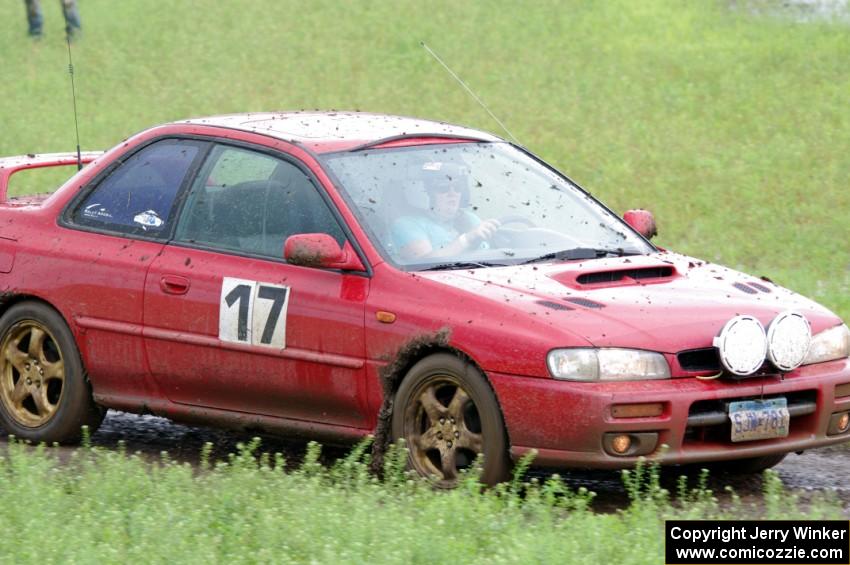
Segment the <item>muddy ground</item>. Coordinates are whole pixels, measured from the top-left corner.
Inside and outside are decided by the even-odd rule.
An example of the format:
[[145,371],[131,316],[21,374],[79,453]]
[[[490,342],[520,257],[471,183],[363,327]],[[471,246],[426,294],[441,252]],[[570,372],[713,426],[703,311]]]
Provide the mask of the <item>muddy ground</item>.
[[[212,459],[222,459],[236,450],[239,443],[247,443],[255,434],[243,433],[180,425],[159,417],[134,415],[120,412],[110,411],[99,430],[91,438],[93,445],[115,450],[122,441],[129,453],[139,452],[157,461],[165,450],[173,460],[197,464],[203,445],[208,441],[214,445]],[[791,454],[775,468],[786,487],[799,492],[803,501],[818,493],[825,493],[840,500],[846,515],[850,518],[850,445],[808,451],[801,455]],[[627,506],[628,500],[618,472],[604,471],[564,471],[558,472],[574,489],[583,486],[597,493],[594,508],[599,511],[611,511]],[[728,498],[724,493],[724,486],[731,486],[746,504],[760,506],[762,486],[761,476],[736,477],[732,476],[717,476],[710,480],[709,486],[720,498],[722,504]],[[263,435],[261,451],[282,452],[290,463],[295,465],[300,461],[306,447],[305,442],[290,441]],[[346,454],[348,450],[343,448],[324,447],[323,458],[328,463]],[[663,483],[665,487],[675,491],[675,479],[681,473],[678,469],[668,474]],[[530,475],[543,479],[552,471],[533,469]],[[60,447],[60,456],[70,454],[75,447]],[[691,480],[692,485],[696,479],[695,474]]]

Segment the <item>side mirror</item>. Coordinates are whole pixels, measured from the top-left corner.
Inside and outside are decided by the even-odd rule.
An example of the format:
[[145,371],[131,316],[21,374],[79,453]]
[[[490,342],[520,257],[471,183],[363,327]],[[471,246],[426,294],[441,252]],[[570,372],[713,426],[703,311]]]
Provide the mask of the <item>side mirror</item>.
[[364,266],[348,241],[341,248],[336,240],[328,234],[322,233],[314,233],[312,234],[296,234],[287,238],[284,244],[284,258],[288,263],[301,266],[327,268],[356,271],[365,271]]
[[626,212],[623,217],[626,223],[648,240],[657,235],[657,228],[653,215],[650,211],[641,209],[634,209]]

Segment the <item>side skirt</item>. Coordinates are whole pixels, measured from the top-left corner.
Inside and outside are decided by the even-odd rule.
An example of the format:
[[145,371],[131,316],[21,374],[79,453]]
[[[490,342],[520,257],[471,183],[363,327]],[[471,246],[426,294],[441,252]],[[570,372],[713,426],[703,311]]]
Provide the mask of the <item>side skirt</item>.
[[351,445],[371,434],[373,430],[332,425],[316,422],[290,419],[174,403],[171,401],[95,395],[95,401],[105,407],[137,414],[150,414],[167,418],[179,423],[214,427],[249,432],[264,433],[298,440],[314,440],[332,445]]

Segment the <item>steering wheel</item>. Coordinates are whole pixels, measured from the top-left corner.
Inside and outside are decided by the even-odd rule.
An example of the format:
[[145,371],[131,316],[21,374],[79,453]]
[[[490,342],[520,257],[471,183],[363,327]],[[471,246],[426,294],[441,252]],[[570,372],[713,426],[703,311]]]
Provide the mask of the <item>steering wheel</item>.
[[[520,233],[538,227],[535,223],[525,216],[517,214],[510,214],[496,218],[500,225],[496,232],[491,236],[490,241],[491,245],[498,248],[505,247],[514,247],[516,236]],[[516,228],[506,228],[506,224],[518,224],[522,227]]]
[[506,224],[516,223],[524,225],[527,228],[532,228],[537,227],[537,224],[525,216],[518,214],[507,214],[496,219],[501,225],[500,227]]

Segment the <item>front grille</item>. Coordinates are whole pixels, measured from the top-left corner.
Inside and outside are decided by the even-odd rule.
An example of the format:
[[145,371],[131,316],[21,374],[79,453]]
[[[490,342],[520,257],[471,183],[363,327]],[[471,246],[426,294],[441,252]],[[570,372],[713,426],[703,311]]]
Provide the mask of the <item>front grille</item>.
[[677,354],[677,359],[682,369],[689,372],[712,372],[714,373],[723,372],[722,379],[741,380],[751,378],[774,376],[779,374],[775,367],[767,361],[754,373],[747,375],[736,375],[725,370],[721,363],[718,350],[714,347],[682,351]]
[[709,371],[718,372],[722,370],[721,362],[718,351],[714,346],[709,348],[703,348],[684,351],[678,353],[677,358],[681,367],[686,371]]
[[728,372],[724,372],[723,378],[727,378],[733,380],[741,380],[750,378],[767,377],[776,377],[781,376],[781,372],[776,369],[767,359],[760,368],[754,373],[747,375],[738,375]]

